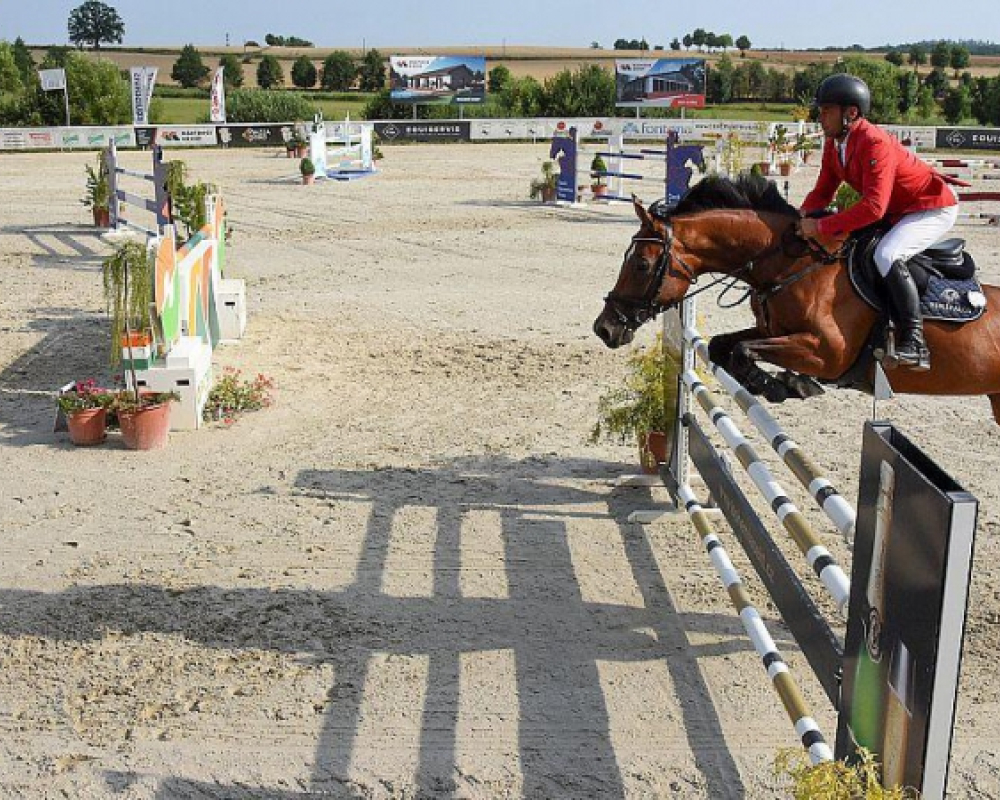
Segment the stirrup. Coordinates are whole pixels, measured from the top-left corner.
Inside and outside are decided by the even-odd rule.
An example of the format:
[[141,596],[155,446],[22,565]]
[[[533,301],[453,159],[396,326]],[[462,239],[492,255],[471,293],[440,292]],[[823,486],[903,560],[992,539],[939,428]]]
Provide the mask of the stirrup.
[[927,371],[931,368],[930,363],[929,350],[925,347],[919,347],[914,351],[898,349],[895,354],[897,366],[914,371]]

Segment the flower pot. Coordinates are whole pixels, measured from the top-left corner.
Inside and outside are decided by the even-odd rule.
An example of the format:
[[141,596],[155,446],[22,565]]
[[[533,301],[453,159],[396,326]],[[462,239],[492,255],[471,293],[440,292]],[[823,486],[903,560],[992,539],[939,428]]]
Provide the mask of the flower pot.
[[541,189],[541,198],[543,203],[551,203],[555,201],[556,197],[556,188],[554,187],[550,188],[546,187]]
[[591,186],[592,192],[594,197],[602,197],[606,196],[607,192],[607,186],[602,184],[595,184]]
[[73,444],[79,446],[90,446],[103,443],[106,438],[107,415],[105,408],[90,408],[73,412],[67,415],[67,422],[70,439]]
[[146,406],[136,409],[119,412],[118,417],[124,443],[130,450],[148,450],[164,448],[167,444],[170,421],[170,402]]
[[314,173],[309,175],[302,175],[302,181],[303,185],[311,185],[315,182],[315,177]]
[[105,228],[110,227],[110,210],[106,207],[100,207],[94,206],[92,208],[93,220],[95,226]]
[[760,171],[761,175],[766,176],[770,175],[771,169],[771,165],[769,161],[762,161],[757,164]]
[[667,462],[668,452],[671,435],[662,432],[652,431],[639,436],[640,458],[643,473],[654,475],[659,473],[659,464]]
[[286,147],[286,158],[295,158],[297,155],[297,148],[293,147]]
[[781,176],[790,176],[792,169],[792,164],[789,162],[784,162],[779,165],[779,171]]
[[309,149],[308,145],[301,145],[296,148],[296,156],[300,159],[305,157],[309,155]]

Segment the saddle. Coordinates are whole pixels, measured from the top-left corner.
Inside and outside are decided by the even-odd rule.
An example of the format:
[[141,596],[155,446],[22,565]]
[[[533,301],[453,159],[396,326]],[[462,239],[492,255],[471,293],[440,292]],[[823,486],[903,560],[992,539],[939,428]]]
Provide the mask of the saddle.
[[[921,299],[921,312],[924,319],[963,323],[977,319],[985,312],[986,297],[978,280],[975,276],[976,266],[972,256],[964,250],[965,240],[952,238],[935,244],[908,260],[907,264],[918,288]],[[873,259],[876,247],[888,229],[882,224],[858,230],[846,243],[845,260],[852,285],[865,302],[881,313],[886,314],[887,293]]]

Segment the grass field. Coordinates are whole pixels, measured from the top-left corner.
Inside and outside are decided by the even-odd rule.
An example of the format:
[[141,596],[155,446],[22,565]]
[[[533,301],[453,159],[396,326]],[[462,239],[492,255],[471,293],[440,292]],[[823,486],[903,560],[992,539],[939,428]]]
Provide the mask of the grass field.
[[[201,98],[171,97],[154,98],[154,119],[163,124],[193,124],[207,121],[209,114],[209,100]],[[368,97],[355,100],[311,100],[321,110],[325,119],[343,119],[348,112],[352,119],[360,119]]]

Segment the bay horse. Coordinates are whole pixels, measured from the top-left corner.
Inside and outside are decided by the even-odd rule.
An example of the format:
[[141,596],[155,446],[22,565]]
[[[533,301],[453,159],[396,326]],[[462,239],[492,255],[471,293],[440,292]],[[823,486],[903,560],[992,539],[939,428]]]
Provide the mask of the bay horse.
[[[865,302],[853,289],[844,261],[804,241],[794,230],[800,213],[782,198],[774,183],[757,176],[742,176],[734,181],[712,175],[693,187],[673,210],[657,202],[648,209],[633,197],[634,210],[642,224],[627,249],[617,281],[592,329],[610,349],[630,343],[637,328],[666,309],[678,304],[702,275],[717,273],[727,282],[738,280],[748,287],[755,326],[711,338],[711,359],[731,373],[752,392],[778,403],[789,396],[808,397],[823,392],[817,383],[801,376],[871,390],[875,362],[866,367],[866,386],[842,380],[857,366],[880,314]],[[925,321],[925,334],[931,353],[931,370],[921,372],[894,368],[886,373],[893,392],[926,395],[988,395],[995,421],[1000,422],[1000,288],[983,285],[987,309],[977,320],[962,323]],[[787,371],[776,376],[756,364],[763,361]]]

